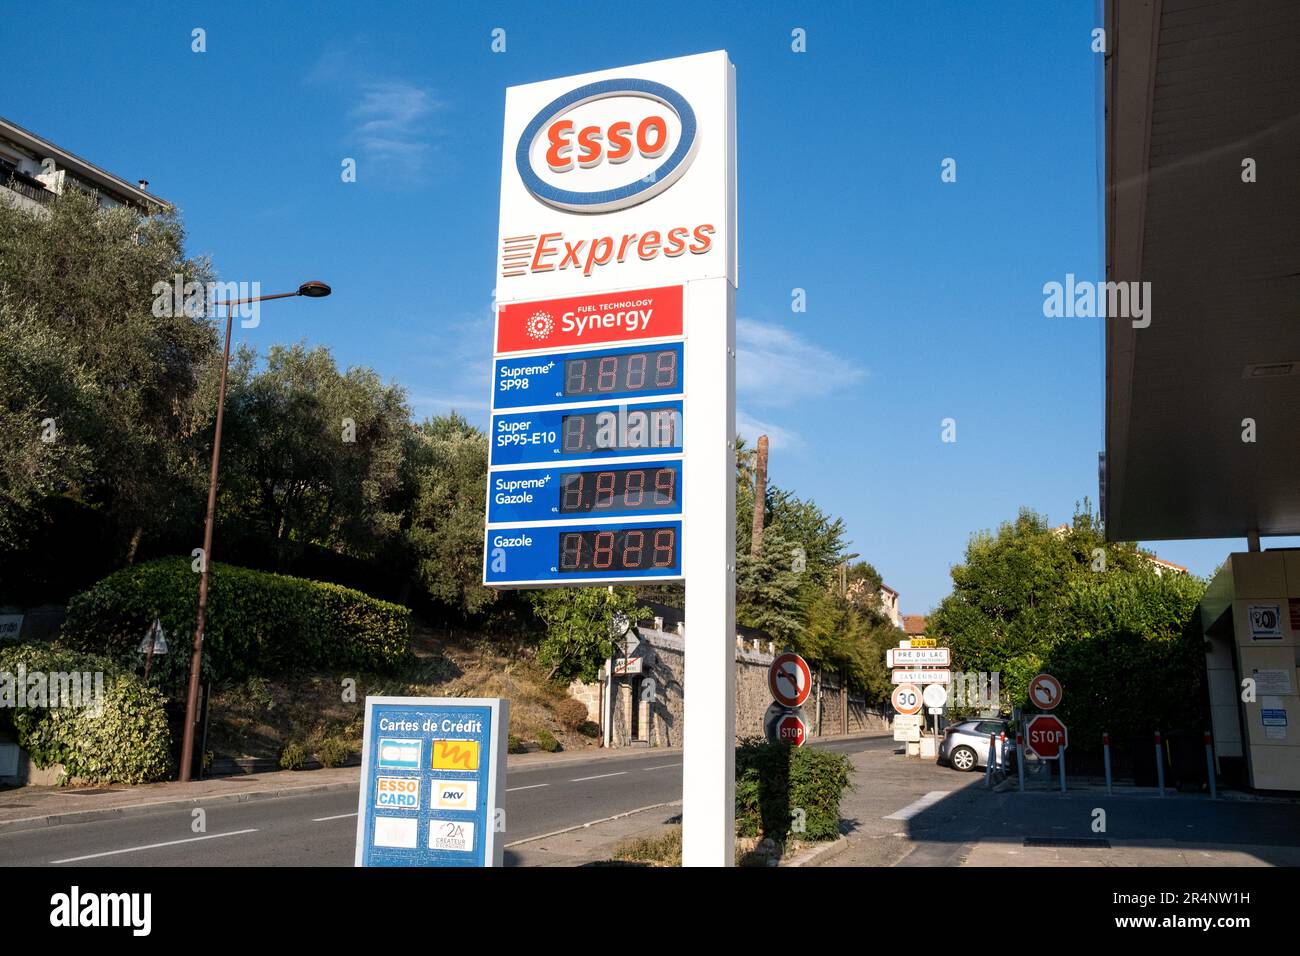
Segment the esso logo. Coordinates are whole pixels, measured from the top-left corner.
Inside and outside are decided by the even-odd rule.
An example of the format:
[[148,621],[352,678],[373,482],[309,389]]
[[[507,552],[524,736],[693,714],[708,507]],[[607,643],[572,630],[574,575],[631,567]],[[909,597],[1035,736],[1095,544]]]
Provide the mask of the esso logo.
[[583,213],[603,213],[634,206],[664,192],[684,174],[697,152],[699,134],[693,110],[681,94],[663,84],[641,79],[611,79],[581,86],[552,101],[534,116],[522,132],[516,150],[516,167],[524,185],[536,199],[559,210]]

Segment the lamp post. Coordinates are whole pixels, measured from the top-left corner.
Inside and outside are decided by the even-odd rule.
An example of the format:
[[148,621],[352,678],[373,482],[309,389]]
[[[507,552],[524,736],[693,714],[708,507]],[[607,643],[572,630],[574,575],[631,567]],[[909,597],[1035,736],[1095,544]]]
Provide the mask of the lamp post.
[[227,319],[210,476],[200,572],[199,594],[186,703],[186,710],[179,781],[186,782],[190,781],[193,759],[195,726],[208,591],[208,571],[211,555],[219,463],[234,306],[296,296],[320,298],[330,295],[332,289],[324,282],[310,281],[300,285],[297,291],[226,301]]

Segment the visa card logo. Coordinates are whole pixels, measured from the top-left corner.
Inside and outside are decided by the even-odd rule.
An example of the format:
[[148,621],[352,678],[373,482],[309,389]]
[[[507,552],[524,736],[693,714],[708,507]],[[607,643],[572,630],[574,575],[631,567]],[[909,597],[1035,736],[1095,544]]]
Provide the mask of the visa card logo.
[[479,766],[479,742],[470,740],[434,740],[432,744],[432,770],[477,770]]
[[375,804],[377,808],[389,809],[418,810],[420,805],[420,779],[411,777],[377,777]]
[[381,738],[378,742],[377,763],[378,768],[417,770],[421,770],[422,741],[418,739]]
[[434,809],[461,810],[474,810],[477,805],[477,782],[472,780],[435,780],[430,783]]
[[516,148],[516,168],[526,189],[541,202],[560,210],[583,213],[606,213],[640,204],[665,191],[685,173],[696,155],[699,136],[694,111],[682,94],[663,84],[636,78],[617,78],[585,84],[553,100],[539,111],[523,130]]

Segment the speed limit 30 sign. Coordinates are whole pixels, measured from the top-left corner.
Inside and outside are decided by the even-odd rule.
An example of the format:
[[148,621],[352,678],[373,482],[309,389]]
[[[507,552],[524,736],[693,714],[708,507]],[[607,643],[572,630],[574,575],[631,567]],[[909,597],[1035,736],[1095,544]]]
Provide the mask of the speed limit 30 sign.
[[919,687],[914,684],[901,684],[894,689],[891,699],[892,705],[898,713],[905,716],[918,714],[923,706],[923,696]]

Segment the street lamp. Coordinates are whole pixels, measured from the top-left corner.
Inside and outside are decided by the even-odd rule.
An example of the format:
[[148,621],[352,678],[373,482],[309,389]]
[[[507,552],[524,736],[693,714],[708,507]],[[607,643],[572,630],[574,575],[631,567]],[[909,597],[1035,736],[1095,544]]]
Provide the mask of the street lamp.
[[210,476],[202,558],[200,568],[199,597],[186,703],[186,710],[179,781],[186,782],[190,781],[193,759],[195,726],[208,591],[208,571],[211,555],[218,473],[234,306],[296,296],[320,298],[330,295],[332,289],[326,284],[317,280],[301,283],[297,291],[226,301],[227,319]]

